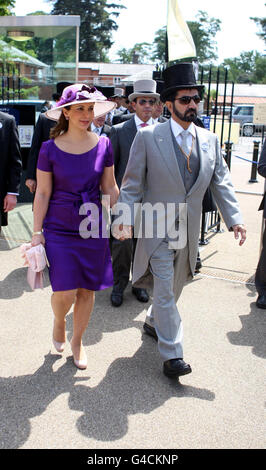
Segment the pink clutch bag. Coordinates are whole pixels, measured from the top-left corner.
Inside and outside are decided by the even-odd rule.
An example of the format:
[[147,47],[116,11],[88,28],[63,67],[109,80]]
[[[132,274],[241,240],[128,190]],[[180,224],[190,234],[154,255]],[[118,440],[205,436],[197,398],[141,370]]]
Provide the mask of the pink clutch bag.
[[25,243],[20,247],[22,256],[25,260],[24,266],[28,266],[27,276],[27,280],[30,286],[33,290],[37,288],[43,288],[43,272],[47,264],[49,267],[49,264],[46,255],[45,250],[42,244],[36,246],[32,246],[31,243]]

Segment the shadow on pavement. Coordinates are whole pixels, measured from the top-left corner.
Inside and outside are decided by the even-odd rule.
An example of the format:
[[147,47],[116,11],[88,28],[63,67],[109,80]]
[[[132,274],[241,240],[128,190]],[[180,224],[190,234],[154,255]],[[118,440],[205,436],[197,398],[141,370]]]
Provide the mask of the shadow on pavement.
[[44,413],[49,404],[61,394],[69,393],[69,408],[80,411],[84,414],[77,420],[77,428],[79,432],[86,436],[102,441],[113,441],[119,439],[128,432],[128,416],[139,413],[148,414],[165,403],[169,399],[187,397],[197,398],[203,400],[213,401],[215,397],[214,393],[206,389],[183,385],[177,381],[173,381],[163,376],[154,357],[150,352],[150,338],[145,338],[141,346],[132,357],[120,358],[114,361],[110,366],[103,380],[95,387],[77,384],[79,381],[89,381],[88,373],[84,370],[84,377],[75,376],[77,370],[73,364],[72,357],[67,357],[66,361],[57,371],[53,371],[53,365],[61,356],[48,353],[45,357],[43,365],[33,374],[16,377],[0,378],[1,415],[0,432],[0,449],[15,449],[21,447],[27,440],[31,431],[30,419],[40,415]]
[[256,306],[255,301],[250,304],[251,311],[246,315],[242,315],[239,317],[242,324],[241,330],[237,332],[229,332],[227,336],[231,344],[235,345],[252,347],[252,353],[257,356],[262,358],[266,358],[266,345],[265,341],[266,331],[266,321],[265,310],[259,309]]
[[148,414],[165,403],[168,399],[190,397],[211,401],[215,400],[215,394],[209,390],[183,385],[179,381],[169,379],[163,375],[156,359],[156,355],[150,354],[150,338],[144,337],[141,346],[132,357],[120,358],[114,361],[109,368],[103,380],[95,387],[91,388],[81,385],[75,386],[73,392],[69,397],[69,405],[71,409],[84,412],[77,422],[77,427],[80,433],[88,437],[101,441],[114,441],[120,439],[128,432],[128,416],[141,413]]
[[[24,292],[33,292],[27,281],[27,267],[23,268],[19,268],[14,270],[7,275],[6,278],[0,281],[0,299],[13,299],[22,296]],[[46,287],[50,284],[47,270],[45,270],[44,277],[44,287]]]

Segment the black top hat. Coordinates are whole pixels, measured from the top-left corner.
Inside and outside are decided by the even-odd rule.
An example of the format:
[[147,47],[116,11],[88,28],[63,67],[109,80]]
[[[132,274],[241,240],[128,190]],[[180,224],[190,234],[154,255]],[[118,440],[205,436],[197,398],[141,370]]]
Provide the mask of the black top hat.
[[133,94],[134,89],[133,85],[126,85],[125,88],[125,94],[127,99],[128,97],[132,92]]
[[171,94],[180,89],[196,88],[201,95],[204,89],[204,85],[197,85],[195,75],[192,63],[178,63],[166,69],[162,72],[162,76],[164,81],[164,88],[161,94],[161,100],[165,102],[169,96]]
[[95,85],[95,88],[101,92],[105,97],[109,98],[113,96],[114,92],[114,87],[110,86],[99,86]]
[[58,94],[62,95],[63,90],[68,86],[73,85],[73,83],[67,82],[58,82],[56,85],[56,90]]

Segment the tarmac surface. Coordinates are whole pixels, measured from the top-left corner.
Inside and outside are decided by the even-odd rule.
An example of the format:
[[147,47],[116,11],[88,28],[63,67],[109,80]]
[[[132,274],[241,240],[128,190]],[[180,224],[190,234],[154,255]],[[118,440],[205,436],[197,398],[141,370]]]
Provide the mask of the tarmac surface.
[[[32,204],[21,204],[9,215],[9,226],[4,228],[0,241],[0,316],[1,330],[0,353],[0,449],[265,449],[265,337],[266,311],[255,307],[257,295],[254,285],[254,275],[259,255],[262,220],[262,213],[257,211],[265,182],[259,175],[257,183],[250,183],[251,163],[237,158],[236,154],[252,160],[252,139],[247,139],[234,148],[231,170],[232,177],[248,231],[247,241],[241,248],[224,226],[221,233],[208,231],[205,238],[210,242],[200,248],[203,266],[200,273],[185,287],[178,305],[184,325],[184,359],[192,366],[192,373],[177,380],[169,379],[162,374],[162,362],[158,353],[155,340],[143,333],[143,324],[149,304],[140,304],[131,293],[131,285],[127,288],[123,305],[117,309],[110,305],[110,289],[96,293],[96,301],[90,324],[84,336],[84,343],[88,358],[88,367],[85,371],[77,370],[73,363],[69,341],[63,355],[56,353],[51,341],[53,317],[50,304],[51,289],[47,275],[44,289],[33,291],[28,286],[19,247],[22,242],[29,241],[32,228]],[[72,336],[72,310],[67,317],[67,339]]]

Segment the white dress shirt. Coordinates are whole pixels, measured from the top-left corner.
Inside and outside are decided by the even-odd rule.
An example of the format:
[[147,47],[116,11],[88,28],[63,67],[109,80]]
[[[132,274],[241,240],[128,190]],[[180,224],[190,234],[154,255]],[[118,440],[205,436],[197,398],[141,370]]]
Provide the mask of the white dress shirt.
[[[180,135],[184,130],[184,128],[171,117],[170,119],[170,123],[172,131],[180,147],[182,144],[182,136]],[[187,142],[188,144],[188,146],[191,150],[192,144],[192,139],[193,137],[196,138],[196,134],[195,127],[194,123],[191,123],[187,130],[189,134]]]
[[99,127],[96,127],[93,123],[92,121],[91,127],[91,131],[96,133],[96,134],[100,135],[101,131],[103,126]]
[[[134,120],[135,118],[135,122],[137,129],[138,130],[142,128],[141,124],[145,123],[143,122],[135,113]],[[154,122],[153,118],[150,118],[146,123],[148,125],[153,125],[154,123]]]

